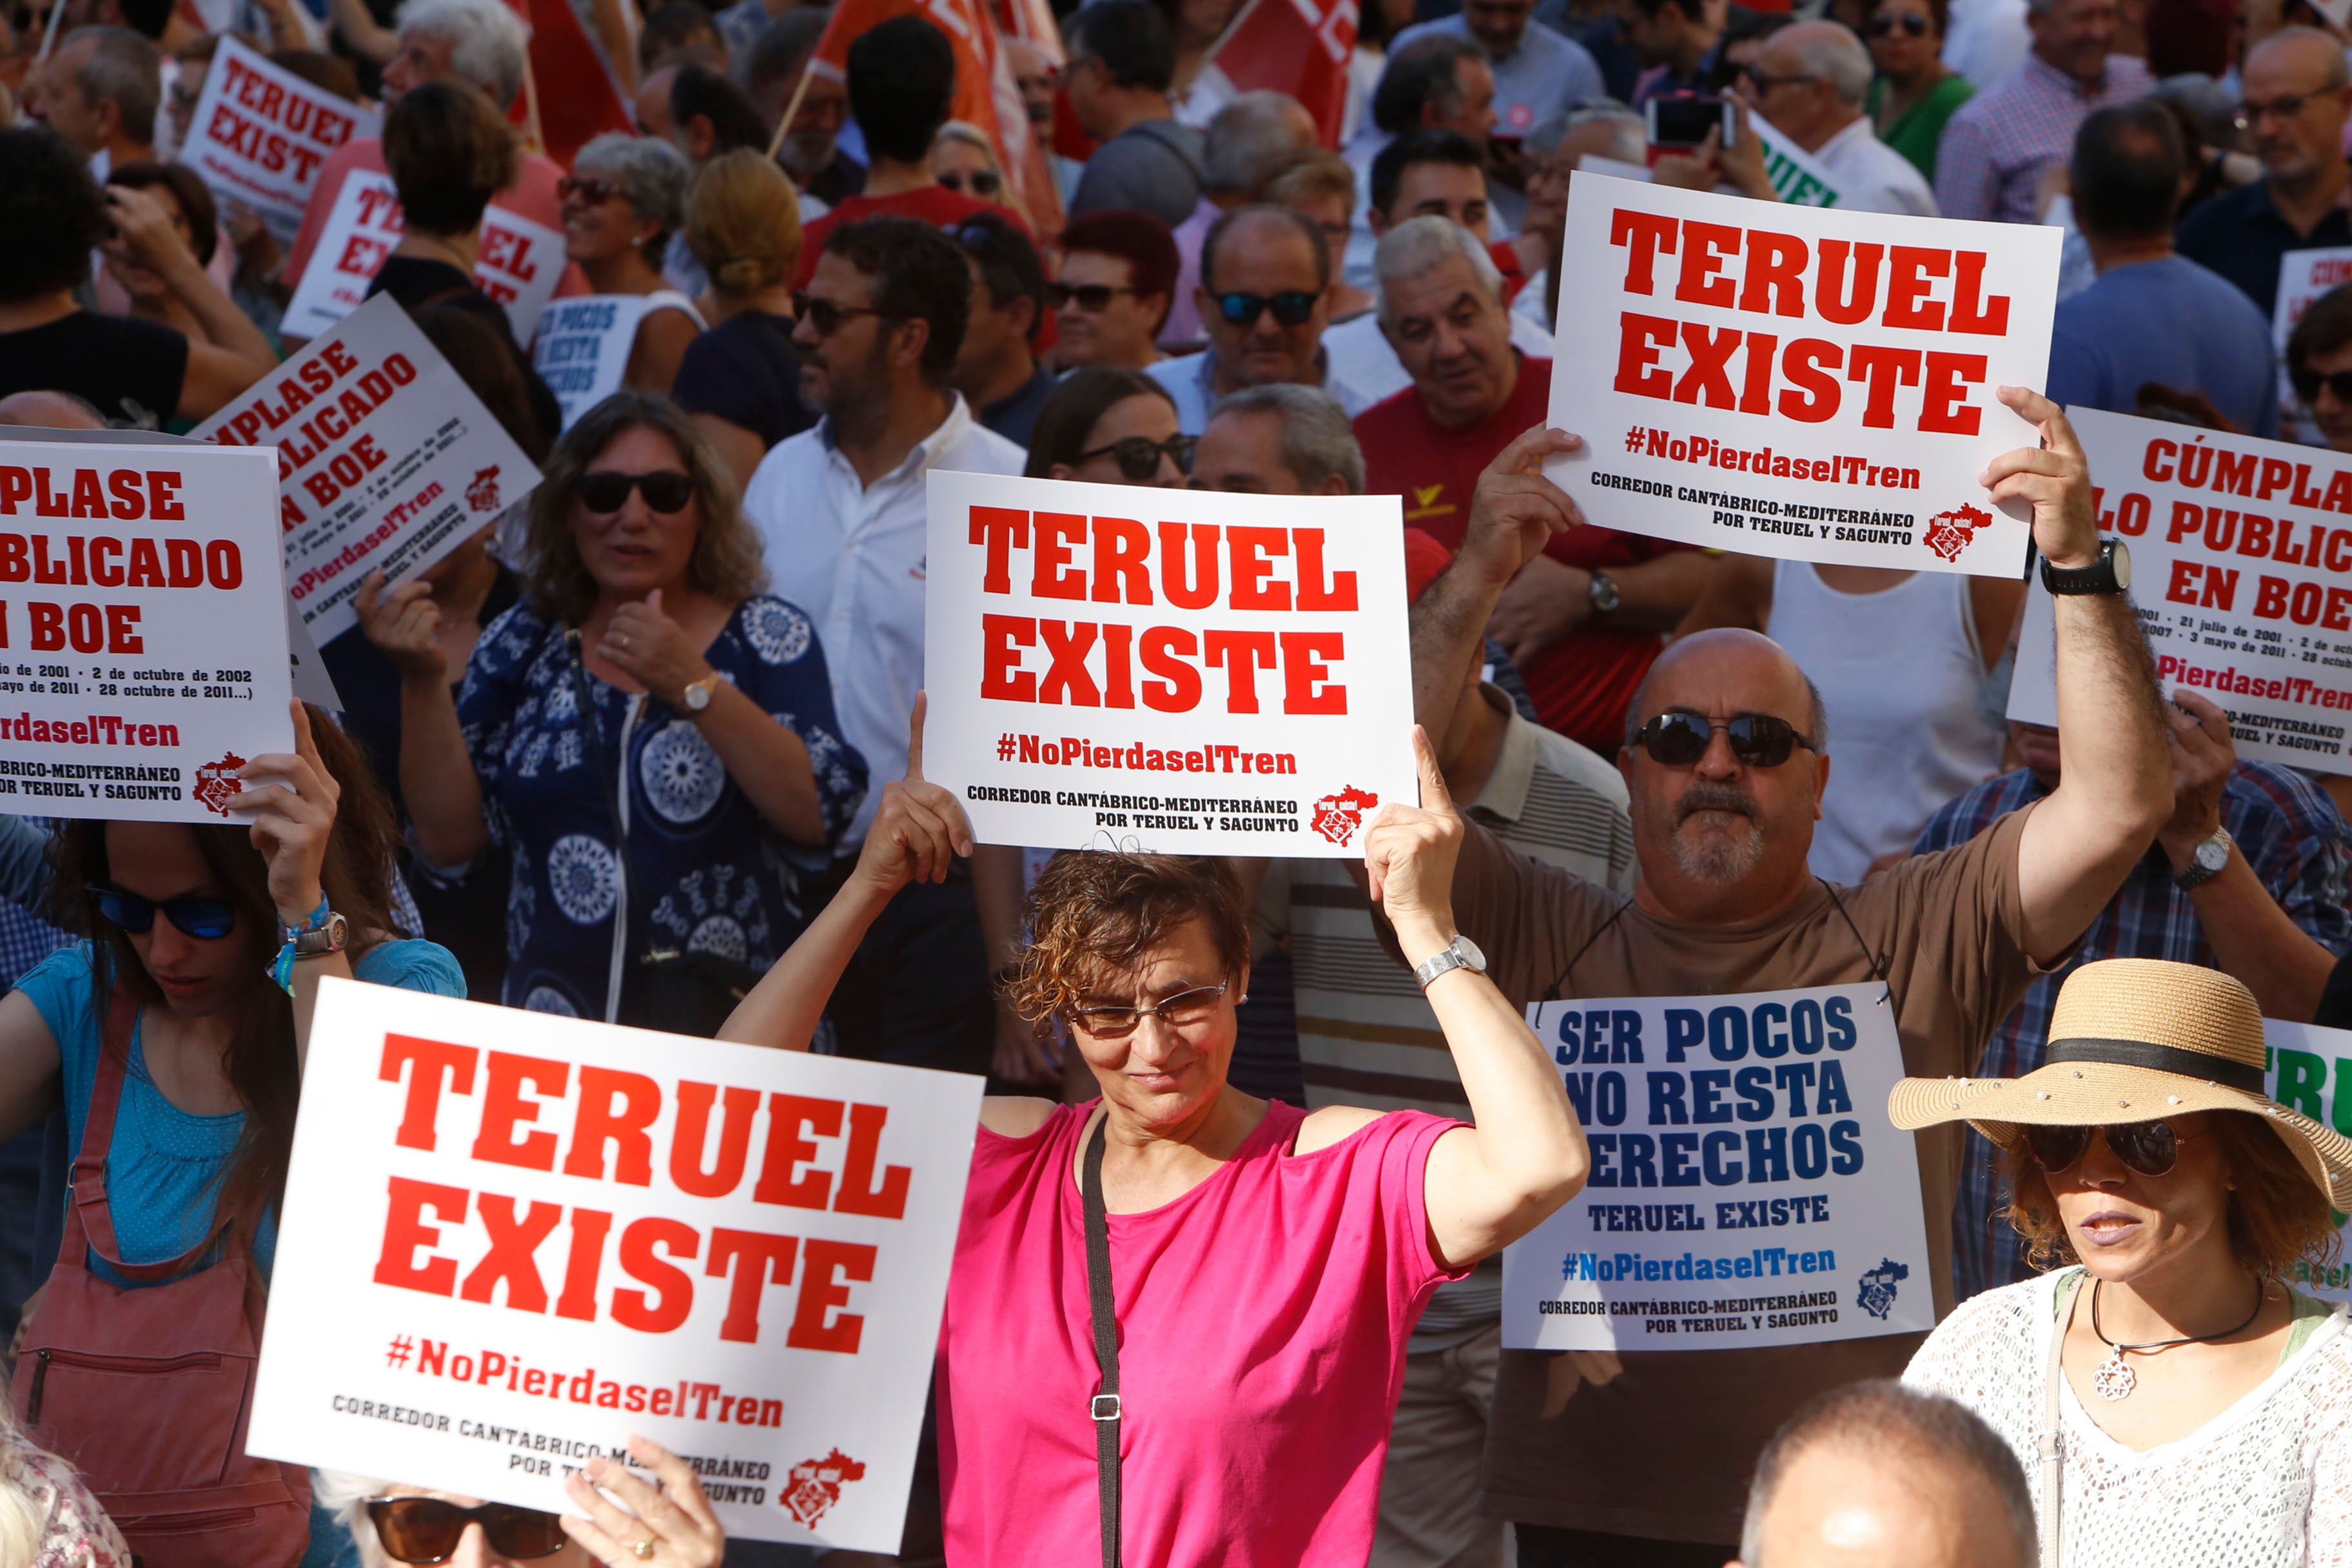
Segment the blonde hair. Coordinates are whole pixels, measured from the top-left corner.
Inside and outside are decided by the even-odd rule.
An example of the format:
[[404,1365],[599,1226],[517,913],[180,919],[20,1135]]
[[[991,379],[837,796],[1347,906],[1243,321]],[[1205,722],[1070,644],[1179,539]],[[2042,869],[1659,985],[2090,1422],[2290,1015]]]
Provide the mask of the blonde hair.
[[750,296],[793,276],[803,241],[796,191],[782,171],[757,150],[742,147],[710,160],[694,183],[687,205],[686,233],[688,247],[707,270],[715,292],[738,297]]
[[1002,172],[996,149],[987,132],[978,125],[963,121],[950,120],[943,123],[934,138],[933,153],[946,143],[953,142],[971,147],[982,153],[991,169]]
[[1259,195],[1263,200],[1287,206],[1324,197],[1337,196],[1352,215],[1356,205],[1357,184],[1353,169],[1339,153],[1318,148],[1300,150],[1264,184]]
[[[24,1438],[8,1399],[0,1398],[0,1568],[29,1568],[40,1553],[48,1523],[45,1512],[36,1507],[23,1463],[27,1453],[42,1452]],[[57,1460],[59,1468],[66,1468],[62,1460]]]

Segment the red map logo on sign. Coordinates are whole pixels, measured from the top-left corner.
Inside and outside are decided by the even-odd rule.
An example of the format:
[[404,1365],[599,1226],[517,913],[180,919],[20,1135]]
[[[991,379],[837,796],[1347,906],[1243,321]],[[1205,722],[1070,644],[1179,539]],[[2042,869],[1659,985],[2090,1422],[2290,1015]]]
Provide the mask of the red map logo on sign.
[[192,795],[210,810],[220,815],[227,815],[227,802],[242,792],[244,784],[236,775],[247,761],[229,751],[221,760],[199,768]]
[[822,1518],[840,1499],[842,1485],[863,1479],[866,1466],[842,1454],[836,1447],[823,1458],[806,1461],[793,1467],[778,1501],[800,1524],[814,1529]]
[[1971,541],[1976,531],[1988,525],[1991,520],[1989,513],[1964,503],[1953,510],[1939,513],[1930,518],[1922,541],[1928,548],[1948,562],[1956,563],[1960,553]]
[[1343,847],[1349,844],[1361,825],[1363,815],[1379,805],[1379,795],[1349,787],[1316,801],[1310,824],[1313,829],[1331,843]]
[[495,510],[499,506],[499,468],[494,466],[478,471],[466,491],[468,507],[476,512]]

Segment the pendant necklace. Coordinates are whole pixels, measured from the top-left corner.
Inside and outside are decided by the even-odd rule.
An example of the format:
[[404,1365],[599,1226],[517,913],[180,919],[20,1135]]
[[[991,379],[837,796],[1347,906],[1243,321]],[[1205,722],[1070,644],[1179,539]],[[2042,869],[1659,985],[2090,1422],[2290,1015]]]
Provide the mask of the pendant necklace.
[[2126,1398],[2137,1389],[2137,1374],[2125,1360],[2126,1352],[2152,1353],[2186,1344],[2207,1342],[2226,1339],[2244,1330],[2258,1317],[2267,1297],[2262,1280],[2257,1276],[2255,1299],[2252,1310],[2237,1326],[2218,1332],[2137,1344],[2121,1344],[2107,1339],[2098,1322],[2099,1293],[2103,1281],[2094,1281],[2091,1320],[2095,1333],[2111,1352],[2098,1367],[2093,1380],[2095,1390],[2105,1399],[2114,1403]]

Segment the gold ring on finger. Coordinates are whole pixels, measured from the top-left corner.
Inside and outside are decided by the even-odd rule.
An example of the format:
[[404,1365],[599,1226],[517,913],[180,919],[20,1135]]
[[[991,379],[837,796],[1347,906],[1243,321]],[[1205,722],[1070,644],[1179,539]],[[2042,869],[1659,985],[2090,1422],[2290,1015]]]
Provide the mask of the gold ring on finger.
[[634,1555],[641,1561],[649,1560],[655,1555],[656,1549],[656,1542],[651,1537],[629,1543],[629,1549]]

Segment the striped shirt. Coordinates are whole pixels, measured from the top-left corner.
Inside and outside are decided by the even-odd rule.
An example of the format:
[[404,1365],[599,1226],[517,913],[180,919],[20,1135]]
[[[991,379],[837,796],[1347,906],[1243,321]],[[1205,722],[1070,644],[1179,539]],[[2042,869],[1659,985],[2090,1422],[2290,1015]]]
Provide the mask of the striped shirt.
[[2016,71],[1960,107],[1947,123],[1937,154],[1935,196],[1944,217],[2034,223],[2036,184],[2045,170],[2068,161],[2080,126],[2094,110],[2141,98],[2155,85],[2144,62],[2135,57],[2110,55],[2095,89],[2030,53]]

